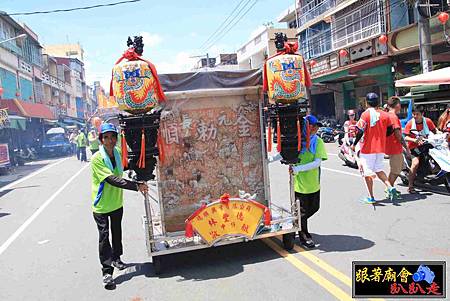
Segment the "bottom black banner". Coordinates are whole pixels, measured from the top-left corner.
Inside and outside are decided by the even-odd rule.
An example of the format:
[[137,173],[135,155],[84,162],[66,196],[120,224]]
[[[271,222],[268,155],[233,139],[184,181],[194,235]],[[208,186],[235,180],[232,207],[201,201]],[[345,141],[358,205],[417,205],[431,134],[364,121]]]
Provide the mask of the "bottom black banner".
[[371,297],[396,298],[446,298],[446,263],[442,261],[358,261],[354,261],[352,271],[352,292],[353,298],[367,298]]

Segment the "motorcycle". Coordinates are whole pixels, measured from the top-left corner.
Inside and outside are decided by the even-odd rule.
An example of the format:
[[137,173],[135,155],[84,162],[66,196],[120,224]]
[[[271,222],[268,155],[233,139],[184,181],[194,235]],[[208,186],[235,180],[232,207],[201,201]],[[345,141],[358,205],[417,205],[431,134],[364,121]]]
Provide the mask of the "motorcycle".
[[358,169],[358,165],[356,153],[351,149],[352,139],[351,139],[349,143],[344,142],[344,138],[342,134],[342,137],[339,135],[338,142],[339,140],[340,149],[338,155],[338,156],[345,164],[346,165],[352,168]]
[[14,158],[17,164],[17,165],[22,166],[26,163],[24,162],[31,161],[39,159],[38,158],[37,152],[34,147],[30,147],[28,145],[25,149],[19,148],[21,149],[16,148],[13,152],[14,154]]
[[[430,134],[428,138],[421,136],[417,132],[416,136],[425,143],[419,147],[420,151],[420,162],[416,178],[415,180],[420,183],[436,186],[444,184],[448,192],[450,193],[450,153],[448,144],[446,134]],[[404,153],[405,168],[400,175],[401,180],[405,186],[409,184],[408,178],[411,164],[411,158],[408,158]]]
[[339,136],[340,131],[337,129],[336,129],[329,127],[320,127],[317,132],[317,135],[326,143],[332,143],[336,141],[336,136]]

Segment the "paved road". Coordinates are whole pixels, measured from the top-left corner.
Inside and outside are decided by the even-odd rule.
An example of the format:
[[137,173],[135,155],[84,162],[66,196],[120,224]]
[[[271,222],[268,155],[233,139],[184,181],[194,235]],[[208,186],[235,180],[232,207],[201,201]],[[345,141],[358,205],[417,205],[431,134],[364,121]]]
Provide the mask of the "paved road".
[[[305,252],[299,245],[290,254],[281,249],[278,240],[259,241],[193,252],[182,255],[171,255],[167,258],[164,273],[158,277],[154,275],[152,264],[146,253],[141,217],[144,211],[142,199],[137,193],[127,192],[123,225],[125,254],[123,260],[129,263],[127,270],[115,273],[117,288],[113,291],[105,291],[101,284],[101,273],[97,255],[97,233],[90,209],[90,171],[88,163],[82,163],[73,158],[52,161],[36,175],[2,189],[0,200],[0,300],[256,300],[351,300],[351,264],[353,260],[450,260],[450,197],[424,192],[415,197],[408,196],[397,206],[385,201],[375,208],[358,202],[365,190],[357,171],[343,166],[335,154],[337,146],[327,145],[331,157],[323,165],[321,210],[311,219],[310,229],[318,245],[317,249]],[[286,166],[275,163],[270,166],[272,198],[276,203],[288,199]],[[378,198],[383,196],[382,186],[377,182],[376,191]]]

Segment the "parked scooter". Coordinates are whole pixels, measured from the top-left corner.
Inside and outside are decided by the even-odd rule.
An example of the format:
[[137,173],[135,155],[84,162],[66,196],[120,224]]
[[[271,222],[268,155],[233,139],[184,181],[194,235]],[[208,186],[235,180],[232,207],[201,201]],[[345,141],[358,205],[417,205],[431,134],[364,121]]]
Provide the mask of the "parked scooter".
[[[448,192],[450,193],[450,153],[448,144],[446,134],[431,134],[427,137],[429,138],[421,137],[417,131],[413,133],[425,143],[420,147],[421,154],[420,155],[420,163],[415,181],[417,182],[436,186],[444,184]],[[408,177],[411,164],[411,160],[404,155],[405,165],[406,167],[401,174],[400,177],[405,186],[409,184]]]
[[334,142],[334,137],[335,137],[334,133],[334,129],[330,127],[320,127],[317,132],[317,134],[325,143],[329,143]]
[[38,158],[37,152],[34,147],[32,147],[26,146],[25,149],[14,149],[14,158],[16,162],[19,166],[24,166],[25,162],[30,161],[37,160]]

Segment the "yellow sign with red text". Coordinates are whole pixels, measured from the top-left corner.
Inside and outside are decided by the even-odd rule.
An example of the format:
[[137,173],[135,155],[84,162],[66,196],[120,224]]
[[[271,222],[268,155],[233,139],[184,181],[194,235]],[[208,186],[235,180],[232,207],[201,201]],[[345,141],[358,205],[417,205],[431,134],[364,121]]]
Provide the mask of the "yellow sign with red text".
[[192,237],[194,230],[210,245],[226,237],[243,237],[252,238],[255,234],[264,216],[265,225],[270,224],[270,212],[267,207],[255,201],[236,198],[223,198],[219,200],[208,205],[204,205],[186,220],[186,237]]

